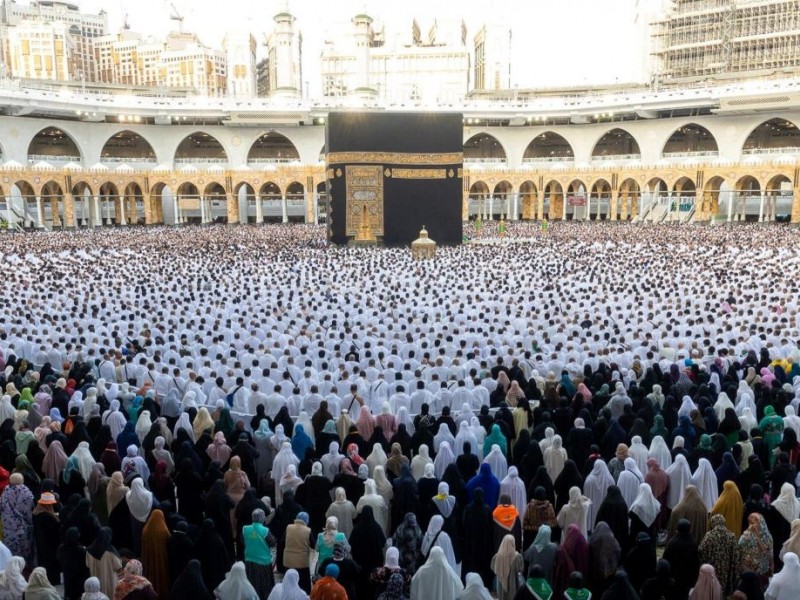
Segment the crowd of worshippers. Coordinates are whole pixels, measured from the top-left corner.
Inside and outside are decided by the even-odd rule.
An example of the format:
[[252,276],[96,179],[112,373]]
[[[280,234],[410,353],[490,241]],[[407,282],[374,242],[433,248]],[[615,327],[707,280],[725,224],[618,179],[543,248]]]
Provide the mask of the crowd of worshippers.
[[[647,599],[796,598],[800,583],[800,505],[796,491],[800,453],[800,355],[792,284],[776,280],[773,296],[748,289],[714,298],[691,277],[713,274],[716,267],[688,265],[685,297],[664,296],[640,282],[645,301],[633,307],[623,296],[605,316],[592,316],[584,301],[614,282],[584,288],[579,277],[598,278],[601,269],[586,249],[612,254],[621,245],[638,247],[640,255],[602,263],[605,270],[623,272],[638,261],[642,283],[664,278],[664,247],[683,263],[683,244],[700,257],[727,252],[732,267],[755,256],[792,263],[779,247],[761,253],[758,242],[795,239],[787,228],[666,230],[625,226],[554,225],[544,234],[521,224],[519,234],[539,235],[537,249],[571,263],[549,275],[564,278],[575,269],[572,295],[556,311],[546,282],[518,301],[497,303],[490,274],[520,248],[452,249],[452,263],[470,258],[476,285],[454,290],[455,303],[468,298],[477,311],[453,310],[436,291],[448,277],[423,273],[395,250],[320,250],[318,230],[307,228],[222,228],[44,235],[0,241],[18,292],[2,300],[6,315],[0,317],[0,523],[0,600],[10,599],[365,599]],[[256,244],[274,235],[265,255],[278,260],[253,288],[203,271],[217,258],[235,271],[260,258]],[[376,291],[346,276],[363,270],[363,259],[401,282],[433,276],[422,289]],[[49,287],[72,268],[72,259],[108,287],[85,296]],[[124,242],[154,251],[150,265],[109,266],[109,252],[129,257]],[[159,271],[152,286],[139,286],[135,296],[118,284],[138,269]],[[165,270],[178,248],[186,254],[184,279]],[[263,321],[255,308],[264,298],[275,303]],[[320,272],[320,265],[340,267],[341,279]]]

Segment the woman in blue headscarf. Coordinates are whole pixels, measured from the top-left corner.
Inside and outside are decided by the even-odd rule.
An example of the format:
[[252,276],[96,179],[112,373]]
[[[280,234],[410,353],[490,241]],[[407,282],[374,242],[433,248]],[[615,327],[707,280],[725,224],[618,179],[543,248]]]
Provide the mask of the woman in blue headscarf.
[[492,510],[496,507],[499,498],[500,484],[498,480],[493,474],[489,463],[482,463],[479,472],[468,482],[466,487],[468,495],[468,500],[472,501],[474,493],[477,488],[482,488],[484,492],[484,497],[486,505]]
[[135,431],[134,421],[132,420],[126,423],[122,432],[118,435],[116,440],[118,453],[121,459],[127,455],[127,447],[134,444],[138,448],[140,445],[140,441]]
[[559,387],[564,391],[566,396],[571,399],[575,396],[576,392],[576,388],[572,382],[567,371],[562,371],[561,378],[560,377]]
[[297,424],[294,429],[294,434],[291,441],[292,450],[299,460],[303,460],[307,449],[314,446],[314,445],[311,439],[305,432],[303,425]]

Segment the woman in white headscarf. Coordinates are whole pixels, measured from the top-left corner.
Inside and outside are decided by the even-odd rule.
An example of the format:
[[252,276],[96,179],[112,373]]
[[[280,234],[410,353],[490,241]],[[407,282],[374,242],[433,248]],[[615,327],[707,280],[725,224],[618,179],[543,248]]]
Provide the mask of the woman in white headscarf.
[[396,422],[398,427],[402,424],[406,426],[406,431],[409,435],[413,435],[415,431],[414,423],[406,406],[401,406],[397,412]]
[[387,506],[390,506],[391,501],[393,498],[393,487],[391,483],[388,479],[385,472],[385,467],[376,467],[372,477],[376,485],[376,490],[384,499]]
[[470,423],[470,430],[477,440],[478,446],[472,448],[472,452],[481,460],[483,459],[483,445],[486,435],[486,431],[479,421],[474,415]]
[[[630,513],[635,516],[648,531],[649,531],[660,511],[661,507],[660,503],[654,496],[651,488],[648,483],[642,483],[639,487],[638,495],[630,507]],[[641,526],[631,530],[642,531]]]
[[506,477],[508,473],[507,461],[499,445],[497,444],[493,444],[489,453],[484,459],[483,462],[489,464],[495,477],[500,481]]
[[678,411],[678,418],[685,416],[691,418],[691,412],[698,409],[696,405],[689,396],[683,396],[681,405]]
[[628,456],[634,459],[638,468],[642,472],[647,472],[647,467],[646,463],[648,456],[648,448],[643,444],[641,436],[632,436],[631,444],[628,448]]
[[224,579],[217,587],[214,593],[216,598],[227,600],[252,600],[258,598],[258,594],[255,589],[250,583],[247,576],[244,562],[239,561],[235,563]]
[[126,494],[126,501],[132,517],[143,526],[150,514],[153,504],[153,494],[145,488],[144,482],[141,478],[137,478],[132,481],[130,489]]
[[725,411],[729,408],[735,409],[735,406],[728,396],[725,392],[720,392],[714,405],[714,410],[718,420],[720,422],[724,419],[725,415]]
[[81,413],[84,420],[88,421],[92,412],[93,408],[98,405],[97,399],[98,391],[96,387],[91,387],[87,389]]
[[471,572],[466,574],[466,584],[462,593],[458,596],[458,600],[493,600],[491,595],[484,585],[481,576],[477,573]]
[[551,427],[547,427],[545,430],[545,437],[539,442],[540,448],[543,454],[551,445],[553,441],[555,434],[555,430]]
[[683,497],[686,486],[692,485],[692,476],[690,468],[684,454],[677,454],[673,463],[666,471],[669,480],[667,496],[667,506],[671,511],[680,502]]
[[279,507],[282,502],[283,495],[280,489],[280,483],[287,470],[290,465],[299,466],[299,460],[292,450],[290,442],[286,441],[276,456],[273,462],[272,474],[272,478],[274,482],[275,492],[275,505]]
[[88,442],[80,442],[78,446],[74,451],[72,455],[78,460],[79,468],[84,480],[88,482],[89,476],[95,463],[96,462],[91,454],[90,448]]
[[25,559],[18,556],[12,556],[0,575],[0,592],[3,598],[10,600],[22,600],[24,592],[27,587],[27,582],[22,573],[26,565]]
[[110,404],[109,410],[104,412],[101,418],[101,422],[108,425],[111,431],[112,439],[116,440],[117,436],[121,433],[124,428],[127,421],[124,416],[120,411],[120,402],[117,400],[113,400]]
[[422,444],[419,449],[419,454],[412,459],[410,468],[414,479],[418,481],[424,474],[426,465],[430,464],[433,465],[433,462],[429,455],[429,450],[427,444]]
[[800,500],[797,499],[795,489],[791,483],[785,483],[781,486],[779,496],[773,500],[771,505],[790,525],[796,519],[800,518]]
[[719,493],[718,489],[717,478],[711,463],[706,458],[701,458],[698,463],[698,467],[692,476],[691,483],[697,487],[699,493],[709,513],[717,500]]
[[176,438],[178,437],[178,431],[181,429],[185,430],[193,443],[197,442],[195,435],[194,429],[190,420],[189,413],[183,412],[178,419],[173,429],[173,437]]
[[433,547],[438,547],[442,549],[448,563],[455,573],[460,576],[460,564],[456,564],[452,541],[447,533],[443,530],[444,522],[444,518],[440,515],[434,515],[429,522],[428,528],[422,540],[421,551],[423,557],[428,557]]
[[441,423],[438,431],[434,437],[434,454],[438,453],[441,443],[447,441],[450,445],[452,449],[455,443],[455,439],[446,423]]
[[798,596],[798,589],[800,589],[800,561],[797,554],[788,551],[783,558],[784,565],[782,570],[773,576],[767,589],[764,596],[766,600],[795,600]]
[[4,394],[0,400],[0,422],[3,422],[9,419],[13,420],[15,416],[16,410],[13,406],[11,402],[11,396],[8,394]]
[[550,444],[544,452],[543,458],[544,460],[544,465],[551,480],[554,482],[563,469],[567,459],[567,452],[562,446],[562,440],[560,435],[554,435]]
[[524,569],[524,564],[523,557],[516,549],[514,536],[509,534],[504,537],[501,542],[497,552],[493,557],[490,564],[491,569],[495,573],[497,582],[497,594],[498,600],[512,600],[516,597],[519,586],[518,576]]
[[377,491],[376,485],[374,479],[367,479],[365,482],[365,490],[364,494],[358,501],[356,510],[359,515],[365,506],[369,506],[372,508],[374,520],[376,521],[383,531],[384,535],[388,535],[389,521],[389,508],[384,499]]
[[752,393],[747,393],[742,395],[741,399],[737,403],[735,409],[738,416],[744,415],[744,410],[749,409],[752,415],[757,415],[757,409],[754,401],[754,397]]
[[139,439],[140,440],[144,440],[145,436],[149,433],[152,423],[150,416],[150,412],[144,409],[139,415],[135,427],[135,431]]
[[527,495],[525,485],[519,475],[517,467],[511,465],[508,469],[506,477],[500,481],[500,495],[508,495],[512,504],[516,507],[519,514],[524,516],[527,505]]
[[155,463],[164,462],[166,466],[166,471],[167,475],[171,475],[174,470],[174,460],[170,451],[165,448],[166,442],[165,438],[162,436],[157,436],[154,441],[154,448],[152,452]]
[[323,469],[323,474],[332,482],[337,473],[338,474],[341,463],[346,457],[339,452],[339,442],[333,441],[329,443],[329,451],[320,458]]
[[434,460],[434,471],[436,478],[441,480],[448,465],[455,463],[456,457],[452,450],[449,442],[443,440]]
[[468,427],[474,414],[471,407],[469,403],[462,403],[461,409],[455,419],[456,426],[460,429],[461,427],[461,423],[467,423]]
[[281,495],[285,495],[289,491],[295,493],[297,489],[304,481],[297,475],[297,466],[290,463],[287,467],[279,483]]
[[584,537],[588,537],[588,512],[592,502],[591,500],[582,494],[579,487],[574,486],[569,489],[569,497],[568,501],[560,510],[557,516],[557,522],[562,532],[562,543],[566,536],[566,532],[570,525],[577,525]]
[[383,447],[380,443],[375,443],[370,454],[365,461],[369,469],[369,475],[372,477],[375,467],[380,466],[384,468],[388,459]]
[[597,511],[605,498],[608,488],[615,484],[614,480],[606,464],[601,458],[595,460],[592,470],[584,482],[583,488],[584,494],[591,502],[587,515],[587,527],[593,530],[595,523]]
[[434,598],[438,600],[455,600],[464,588],[459,575],[450,565],[442,548],[434,546],[431,550],[425,563],[417,571],[412,579],[410,600],[428,600]]
[[[739,420],[742,430],[745,431],[750,437],[750,433],[754,428],[758,427],[758,423],[751,408],[745,407],[739,415]],[[742,463],[746,465],[748,463]]]
[[635,461],[630,457],[625,459],[624,464],[624,469],[620,474],[617,484],[623,497],[629,509],[639,493],[639,487],[644,481],[644,476],[638,468]]
[[309,600],[309,596],[299,587],[299,573],[294,569],[288,569],[285,574],[281,583],[277,583],[271,592],[267,600]]
[[307,412],[305,411],[301,411],[296,421],[295,425],[302,425],[306,434],[311,438],[312,443],[315,443],[315,434],[312,422]]
[[[653,437],[650,446],[647,457],[656,459],[662,469],[667,470],[672,464],[672,455],[665,441],[662,436],[658,435]],[[646,470],[646,465],[644,470]]]
[[330,517],[336,517],[338,520],[338,529],[349,538],[353,528],[353,523],[357,515],[357,510],[351,501],[347,499],[345,489],[341,487],[336,487],[334,494],[334,502],[331,503],[326,512],[326,520]]
[[277,455],[283,447],[283,443],[290,440],[285,434],[284,426],[280,424],[275,426],[274,432],[269,438],[269,443],[273,450],[272,453],[273,455]]
[[462,421],[459,426],[459,430],[455,438],[455,443],[453,447],[454,452],[457,456],[461,456],[464,451],[464,443],[466,442],[470,443],[472,451],[475,452],[478,444],[478,440],[469,427],[468,423]]

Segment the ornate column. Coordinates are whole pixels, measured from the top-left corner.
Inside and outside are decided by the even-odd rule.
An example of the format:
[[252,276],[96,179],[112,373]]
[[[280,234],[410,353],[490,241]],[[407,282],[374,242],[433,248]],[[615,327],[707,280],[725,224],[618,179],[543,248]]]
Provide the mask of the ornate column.
[[617,207],[618,203],[619,193],[617,190],[612,190],[610,202],[609,204],[610,208],[610,221],[618,221],[618,212]]
[[146,225],[154,225],[158,223],[158,214],[157,210],[155,206],[155,202],[151,194],[145,194],[143,197],[144,204],[145,222]]
[[763,222],[764,220],[764,210],[765,198],[765,194],[763,191],[760,193],[759,212],[759,222]]
[[70,193],[66,193],[63,200],[64,204],[64,221],[63,226],[68,229],[72,229],[75,228],[75,203],[74,196]]
[[255,196],[256,204],[256,223],[261,224],[264,222],[263,215],[263,200],[260,194],[256,192]]
[[115,205],[115,208],[118,208],[117,223],[122,226],[127,225],[126,213],[125,208],[125,196],[119,196],[118,205]]
[[38,221],[37,225],[40,229],[44,227],[44,209],[41,196],[37,195],[36,197],[37,213],[37,221]]
[[288,211],[287,200],[285,192],[282,192],[281,201],[282,223],[288,223]]
[[544,189],[537,189],[536,198],[536,203],[535,218],[538,220],[544,220]]
[[316,211],[315,208],[315,199],[316,193],[308,189],[304,191],[305,223],[313,223],[316,221],[315,216]]
[[794,187],[792,191],[793,191],[793,195],[791,209],[791,215],[790,219],[791,223],[800,223],[800,187]]
[[60,227],[61,225],[61,220],[59,215],[58,198],[51,196],[50,201],[51,212],[51,216],[53,228]]
[[240,212],[239,207],[238,200],[235,196],[230,193],[226,193],[227,218],[229,224],[240,223]]

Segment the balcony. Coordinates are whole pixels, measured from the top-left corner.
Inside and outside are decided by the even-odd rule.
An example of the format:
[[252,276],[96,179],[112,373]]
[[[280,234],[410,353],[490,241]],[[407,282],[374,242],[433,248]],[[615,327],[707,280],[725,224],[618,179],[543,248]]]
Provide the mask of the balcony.
[[789,146],[785,147],[755,148],[743,149],[742,154],[751,156],[756,155],[771,155],[794,154],[800,154],[800,147]]
[[634,161],[641,160],[641,154],[612,154],[614,155],[594,156],[591,160],[592,164],[595,164],[609,162],[621,162]]
[[708,151],[687,151],[665,152],[663,153],[662,157],[666,159],[695,158],[715,158],[719,156],[719,152],[715,150],[710,150]]
[[28,157],[28,162],[30,166],[41,162],[46,162],[52,165],[64,165],[71,162],[80,164],[82,160],[81,157],[58,155],[51,155],[29,154]]
[[212,165],[227,166],[229,162],[227,158],[207,157],[181,157],[174,160],[175,165]]
[[300,159],[296,157],[257,157],[253,158],[248,158],[247,163],[250,164],[282,164],[299,163]]
[[464,164],[490,164],[501,165],[503,166],[507,164],[507,159],[504,157],[468,157],[464,156]]

